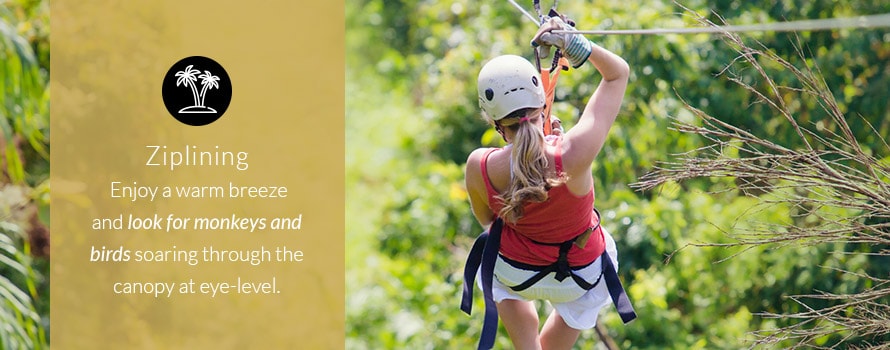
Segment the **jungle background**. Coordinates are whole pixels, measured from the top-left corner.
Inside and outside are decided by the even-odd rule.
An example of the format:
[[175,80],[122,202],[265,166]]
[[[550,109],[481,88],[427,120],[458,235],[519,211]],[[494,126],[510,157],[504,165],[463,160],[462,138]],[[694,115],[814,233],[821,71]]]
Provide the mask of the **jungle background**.
[[[749,33],[734,39],[716,35],[614,36],[589,38],[627,59],[632,71],[624,108],[594,168],[598,207],[619,245],[621,275],[640,318],[624,326],[611,308],[603,311],[600,322],[608,338],[622,348],[656,349],[737,348],[761,343],[769,347],[886,347],[890,338],[888,233],[888,192],[890,116],[887,88],[890,84],[890,32],[886,29],[848,29],[809,33]],[[506,1],[357,0],[347,2],[347,131],[347,349],[458,349],[474,347],[481,328],[480,299],[472,317],[459,312],[460,275],[469,245],[481,229],[471,216],[462,182],[466,156],[479,145],[499,146],[499,138],[480,120],[475,93],[475,76],[484,61],[505,52],[531,57],[528,41],[536,29]],[[49,92],[50,58],[48,0],[0,0],[0,166],[0,349],[47,349],[49,336]],[[560,2],[559,9],[573,18],[581,29],[667,28],[702,25],[696,17],[739,24],[890,13],[890,4],[872,1],[688,1],[680,6],[669,1]],[[570,127],[600,78],[590,66],[562,74],[555,111]],[[577,348],[604,347],[599,335],[584,331]],[[810,177],[806,165],[816,159],[832,166]],[[804,80],[792,67],[807,67],[819,78]],[[497,347],[511,347],[502,329]]]
[[[846,29],[834,31],[725,35],[589,36],[595,42],[627,59],[632,71],[622,110],[594,167],[597,205],[619,248],[620,275],[640,318],[625,326],[611,307],[601,313],[600,323],[618,348],[656,349],[741,348],[761,344],[768,347],[888,347],[888,325],[888,205],[880,193],[887,194],[890,150],[884,140],[890,131],[887,89],[890,77],[890,32],[886,29]],[[501,146],[499,137],[480,118],[475,88],[478,70],[485,61],[499,54],[517,54],[532,59],[529,40],[537,29],[507,1],[360,0],[347,2],[347,348],[352,349],[461,349],[474,347],[482,327],[481,300],[478,296],[472,317],[459,312],[461,274],[467,251],[481,230],[470,212],[462,179],[467,155],[477,146]],[[668,1],[560,1],[558,10],[576,20],[578,29],[672,28],[702,25],[701,20],[746,24],[890,13],[890,4],[871,1],[687,1],[678,4]],[[570,126],[600,79],[591,66],[561,74],[554,111]],[[869,174],[860,181],[867,194],[832,187],[862,170]],[[586,331],[577,345],[580,350],[605,346],[596,332]],[[822,172],[805,162],[815,159],[836,170]],[[512,347],[502,327],[496,348]],[[842,196],[863,206],[827,201]],[[857,149],[855,158],[837,150]],[[730,166],[744,163],[757,171]],[[532,1],[519,1],[530,12]],[[841,143],[848,133],[856,142]]]
[[49,37],[49,1],[22,0],[10,1],[0,1],[0,96],[0,203],[0,349],[43,349],[48,347],[50,302],[49,295],[49,136],[49,95],[50,54]]

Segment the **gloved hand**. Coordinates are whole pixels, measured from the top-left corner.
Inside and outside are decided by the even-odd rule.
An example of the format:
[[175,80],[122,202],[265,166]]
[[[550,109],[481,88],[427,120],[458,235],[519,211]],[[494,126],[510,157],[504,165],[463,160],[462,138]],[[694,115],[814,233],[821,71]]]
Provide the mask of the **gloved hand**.
[[578,68],[586,62],[592,51],[592,43],[585,37],[581,34],[573,33],[553,33],[553,31],[577,31],[575,28],[568,24],[561,17],[552,17],[543,23],[534,37],[531,42],[532,47],[541,47],[554,46],[558,47],[569,61],[573,68]]
[[561,120],[556,116],[555,115],[551,115],[551,135],[555,135],[557,136],[562,135],[564,131]]

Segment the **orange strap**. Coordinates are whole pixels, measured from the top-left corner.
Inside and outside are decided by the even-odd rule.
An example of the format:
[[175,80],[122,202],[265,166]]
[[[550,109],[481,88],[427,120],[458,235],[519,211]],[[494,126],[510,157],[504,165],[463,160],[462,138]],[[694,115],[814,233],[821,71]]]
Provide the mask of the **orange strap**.
[[544,128],[544,134],[548,135],[552,134],[551,116],[551,112],[555,97],[555,89],[560,72],[565,69],[566,70],[570,67],[568,61],[565,57],[561,57],[558,62],[558,66],[556,69],[552,69],[553,73],[551,75],[551,69],[541,69],[541,76],[542,82],[545,92],[546,100],[544,110],[545,119]]

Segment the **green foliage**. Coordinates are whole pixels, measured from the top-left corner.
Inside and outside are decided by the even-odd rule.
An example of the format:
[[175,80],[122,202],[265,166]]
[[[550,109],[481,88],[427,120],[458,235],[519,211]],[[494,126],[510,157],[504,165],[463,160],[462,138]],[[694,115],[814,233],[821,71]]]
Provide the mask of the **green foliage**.
[[[460,284],[456,283],[465,253],[457,251],[468,244],[470,239],[465,233],[476,230],[466,202],[466,194],[462,185],[462,169],[455,164],[434,162],[428,150],[429,141],[424,135],[426,125],[417,108],[392,107],[398,104],[380,107],[374,95],[350,94],[348,102],[347,167],[366,169],[361,172],[350,171],[347,175],[348,246],[347,265],[361,268],[350,268],[347,272],[347,329],[348,349],[408,348],[468,348],[476,341],[462,334],[477,332],[470,317],[455,317],[449,311],[459,292]],[[354,75],[347,84],[347,91],[377,90],[379,82]],[[372,143],[379,147],[366,147]]]
[[49,65],[49,15],[47,1],[0,1],[0,100],[0,214],[0,310],[0,349],[48,349],[49,306],[48,261],[48,238],[46,230],[49,220],[49,91],[48,87]]
[[32,297],[36,294],[36,281],[39,277],[32,267],[32,259],[26,254],[20,250],[21,243],[17,243],[10,237],[23,235],[18,226],[5,222],[0,222],[0,298],[0,326],[0,349],[42,349],[47,347],[45,328],[45,324],[32,301]]
[[[761,333],[795,324],[794,319],[766,317],[806,312],[808,307],[830,307],[837,302],[818,298],[791,298],[820,291],[853,292],[873,287],[875,282],[856,275],[887,276],[890,262],[869,243],[777,244],[752,247],[738,246],[741,231],[786,232],[788,225],[817,225],[825,218],[854,215],[849,209],[821,208],[813,212],[795,205],[759,206],[782,192],[756,191],[746,178],[697,178],[635,193],[627,186],[663,162],[707,144],[708,140],[675,130],[676,122],[698,125],[699,121],[686,104],[791,149],[802,147],[804,140],[753,93],[732,81],[744,81],[758,91],[771,91],[755,70],[730,66],[740,55],[717,36],[614,36],[590,38],[625,58],[633,69],[624,107],[594,168],[598,206],[619,247],[620,274],[641,317],[627,326],[611,310],[601,313],[607,333],[623,348],[672,349],[747,348]],[[488,59],[504,52],[533,57],[527,42],[536,29],[507,2],[455,2],[367,0],[347,3],[347,203],[348,256],[347,325],[348,349],[473,347],[481,327],[481,315],[465,316],[458,308],[462,262],[479,228],[469,212],[460,171],[469,152],[480,145],[498,145],[500,139],[479,118],[475,87],[477,70]],[[743,37],[749,45],[771,51],[795,65],[818,65],[862,147],[886,163],[888,151],[880,136],[890,134],[890,103],[882,90],[890,83],[890,33],[882,29],[791,34],[755,33]],[[739,1],[712,3],[698,0],[683,4],[717,23],[720,16],[734,24],[849,16],[890,12],[890,5],[875,2],[779,1],[767,4]],[[648,2],[560,2],[560,10],[576,20],[579,29],[681,27],[699,25],[684,9],[668,1]],[[570,128],[600,78],[590,66],[561,74],[554,111]],[[783,89],[776,97],[787,101],[798,123],[823,134],[840,132],[815,99],[797,99],[794,89]],[[860,339],[843,327],[809,324],[836,330],[831,336],[813,340],[808,346],[830,346],[848,336],[846,345],[859,346],[882,339]],[[775,82],[795,88],[795,77],[783,67],[762,60]],[[591,348],[600,341],[595,332],[583,332],[578,348]],[[727,146],[719,152],[731,158],[751,156]],[[497,348],[511,347],[502,329]],[[796,345],[790,340],[775,344],[782,348]]]
[[[47,173],[48,160],[49,94],[46,88],[48,81],[48,71],[42,68],[48,66],[48,60],[42,61],[42,54],[48,53],[48,35],[39,21],[48,21],[47,11],[34,13],[41,4],[31,4],[32,8],[0,6],[0,74],[3,78],[1,87],[4,93],[0,95],[0,140],[4,149],[5,171],[6,177],[13,182],[20,183],[26,181],[26,174]],[[42,159],[36,162],[26,162],[25,159]],[[33,21],[28,16],[37,17]]]

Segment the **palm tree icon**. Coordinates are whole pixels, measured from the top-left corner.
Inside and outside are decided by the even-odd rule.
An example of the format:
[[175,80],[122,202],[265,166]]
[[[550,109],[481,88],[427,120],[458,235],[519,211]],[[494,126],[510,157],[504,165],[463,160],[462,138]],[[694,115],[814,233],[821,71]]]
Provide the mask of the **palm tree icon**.
[[[215,76],[209,71],[205,70],[204,74],[197,76],[202,79],[201,85],[203,85],[202,89],[200,93],[200,106],[204,107],[204,100],[206,96],[207,90],[215,88],[219,88],[218,81],[221,79],[217,76]],[[215,111],[211,108],[207,107],[209,109]]]
[[[188,85],[191,89],[194,105],[179,109],[179,113],[216,113],[217,111],[213,108],[204,106],[204,103],[207,91],[214,88],[219,88],[219,77],[214,75],[209,70],[204,70],[204,73],[199,75],[200,71],[193,68],[193,65],[188,65],[184,70],[176,72],[175,76],[177,77],[176,86],[184,85]],[[199,93],[196,84],[197,78],[200,78],[202,87]]]
[[193,65],[189,65],[183,71],[179,71],[174,75],[178,78],[176,82],[176,86],[187,85],[191,88],[195,105],[197,105],[198,96],[198,92],[195,84],[196,76],[200,71],[193,69]]

